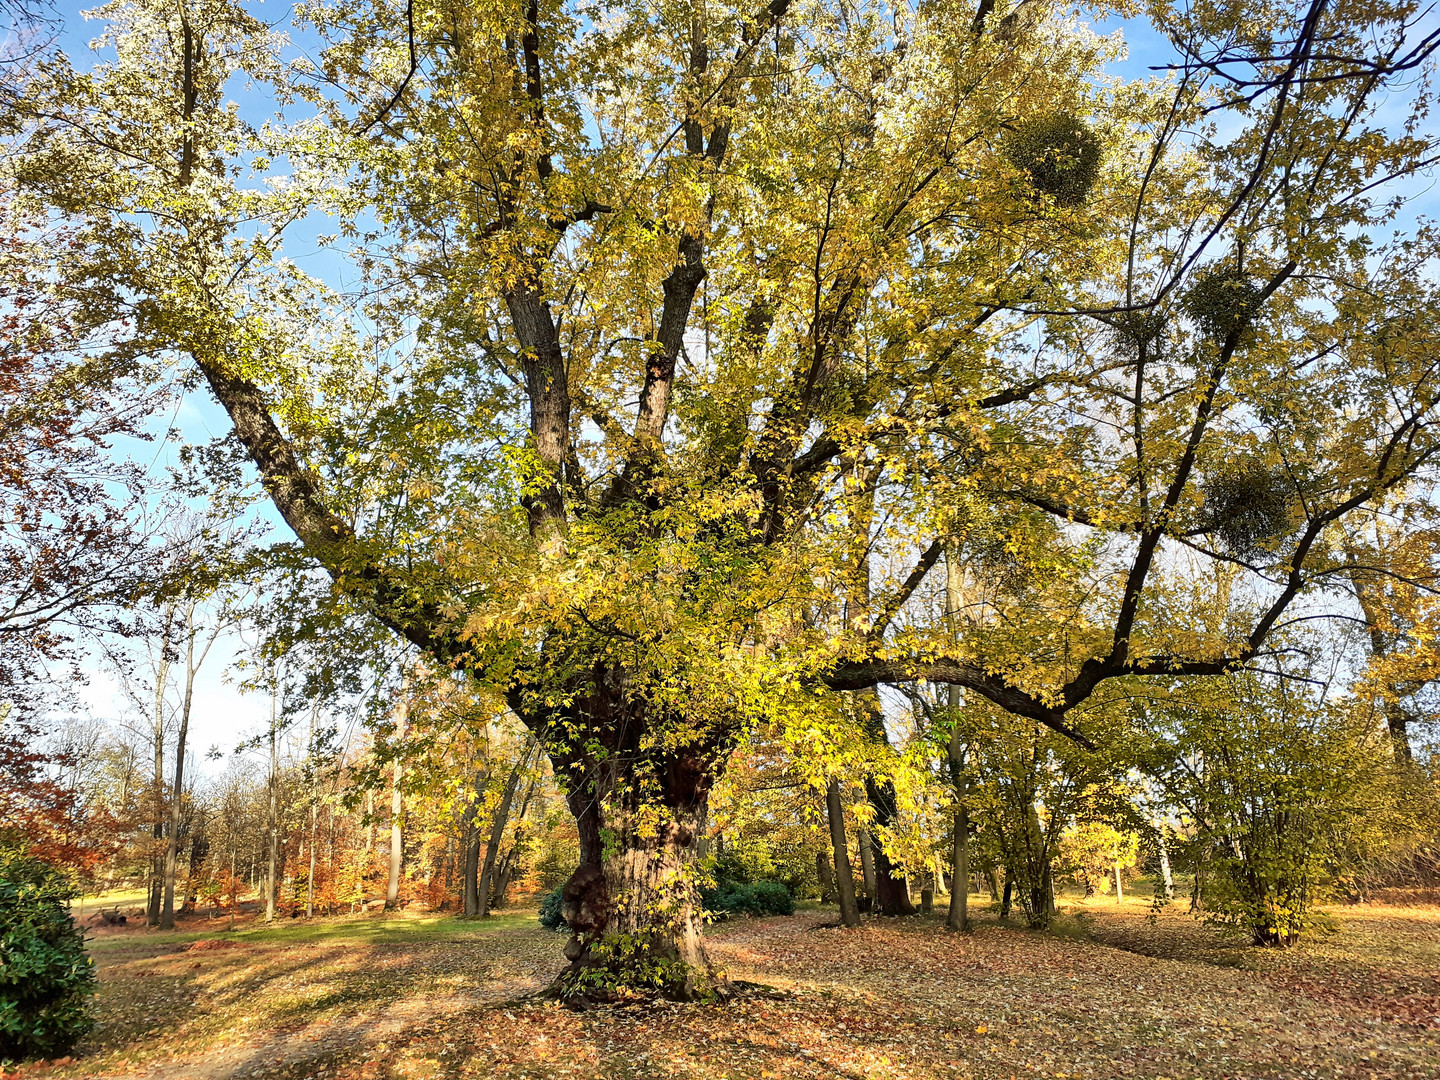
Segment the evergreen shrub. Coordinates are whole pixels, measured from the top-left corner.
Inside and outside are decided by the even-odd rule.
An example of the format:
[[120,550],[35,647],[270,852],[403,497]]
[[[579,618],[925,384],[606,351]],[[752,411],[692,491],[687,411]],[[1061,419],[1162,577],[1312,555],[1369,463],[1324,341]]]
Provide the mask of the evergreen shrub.
[[18,849],[0,850],[0,1063],[64,1056],[92,1026],[90,1006],[95,989],[95,974],[84,944],[84,932],[70,917],[67,904],[77,892],[59,869]]
[[792,915],[795,909],[794,898],[784,885],[774,881],[761,881],[747,884],[735,884],[719,887],[705,892],[702,896],[704,908],[716,916],[745,915]]
[[568,930],[568,925],[563,914],[563,885],[556,887],[541,900],[538,917],[540,924],[548,929],[559,931]]

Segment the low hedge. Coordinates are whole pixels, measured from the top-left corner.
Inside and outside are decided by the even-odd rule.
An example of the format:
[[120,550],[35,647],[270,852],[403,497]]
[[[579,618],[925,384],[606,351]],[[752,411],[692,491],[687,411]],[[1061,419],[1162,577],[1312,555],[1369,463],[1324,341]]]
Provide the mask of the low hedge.
[[[784,885],[772,880],[752,883],[727,883],[702,893],[702,906],[712,915],[722,918],[737,915],[757,916],[766,915],[793,915],[795,908],[794,898]],[[563,931],[569,929],[563,914],[563,886],[555,889],[541,900],[538,917],[540,924],[548,929]]]
[[718,887],[703,894],[703,904],[706,909],[717,916],[746,915],[750,916],[771,915],[793,915],[795,908],[794,898],[784,885],[770,880],[744,884],[730,884]]

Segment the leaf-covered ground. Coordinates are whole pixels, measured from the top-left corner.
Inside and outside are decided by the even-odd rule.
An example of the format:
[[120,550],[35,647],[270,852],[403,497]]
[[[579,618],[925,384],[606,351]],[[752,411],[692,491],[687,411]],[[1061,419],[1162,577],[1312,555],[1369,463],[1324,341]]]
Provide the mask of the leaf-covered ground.
[[733,977],[768,984],[776,992],[720,1006],[644,1005],[575,1014],[548,1002],[523,1000],[559,966],[562,937],[540,929],[528,912],[478,924],[435,918],[356,919],[237,932],[162,934],[134,929],[98,934],[93,946],[100,968],[99,1027],[72,1062],[26,1067],[25,1080],[93,1076],[228,1078],[321,1077],[331,1080],[401,1080],[405,1078],[890,1078],[910,1080],[962,1077],[1377,1078],[1440,1077],[1440,908],[1359,908],[1336,911],[1334,930],[1288,952],[1262,952],[1227,942],[1175,911],[1148,922],[1140,902],[1119,909],[1111,901],[1072,905],[1054,933],[1042,935],[1000,925],[984,915],[973,935],[950,935],[934,920],[871,921],[857,930],[836,929],[830,912],[729,923],[712,931],[711,952]]

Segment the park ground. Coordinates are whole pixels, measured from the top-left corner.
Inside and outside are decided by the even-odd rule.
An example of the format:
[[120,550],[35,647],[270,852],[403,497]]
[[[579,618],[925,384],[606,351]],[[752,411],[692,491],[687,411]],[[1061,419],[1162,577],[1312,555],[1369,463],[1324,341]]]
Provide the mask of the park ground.
[[1041,934],[1001,924],[983,909],[973,934],[948,934],[939,915],[837,928],[833,911],[807,909],[792,917],[732,921],[712,929],[709,950],[732,977],[768,987],[727,1005],[642,1004],[577,1013],[529,996],[560,967],[563,937],[541,928],[528,908],[478,923],[431,915],[368,916],[227,931],[225,920],[193,922],[175,934],[130,927],[98,930],[91,943],[99,971],[98,1026],[70,1060],[30,1065],[17,1074],[27,1080],[140,1076],[210,1080],[311,1077],[338,1080],[625,1078],[919,1080],[934,1078],[1377,1078],[1440,1077],[1440,907],[1360,906],[1334,909],[1330,927],[1288,952],[1255,950],[1200,926],[1178,905],[1151,920],[1147,900],[1101,898],[1065,904],[1054,931]]

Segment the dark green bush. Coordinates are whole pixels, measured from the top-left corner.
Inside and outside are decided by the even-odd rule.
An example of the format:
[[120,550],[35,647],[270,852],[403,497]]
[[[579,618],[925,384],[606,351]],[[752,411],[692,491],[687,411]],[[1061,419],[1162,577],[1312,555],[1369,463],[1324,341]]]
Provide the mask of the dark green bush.
[[735,884],[706,891],[702,897],[704,908],[718,916],[743,915],[792,915],[795,909],[794,899],[784,885],[771,881],[762,881],[746,884]]
[[0,850],[0,1062],[62,1056],[93,1026],[89,1008],[96,977],[84,946],[84,931],[71,920],[67,904],[77,893],[58,869],[19,850]]
[[563,886],[558,886],[541,900],[538,917],[540,924],[548,929],[559,931],[568,929],[568,924],[563,915]]
[[794,897],[816,889],[815,848],[788,836],[774,834],[761,837],[749,837],[742,835],[727,838],[725,849],[709,857],[704,867],[716,890],[724,890],[736,885],[767,881],[783,884]]

